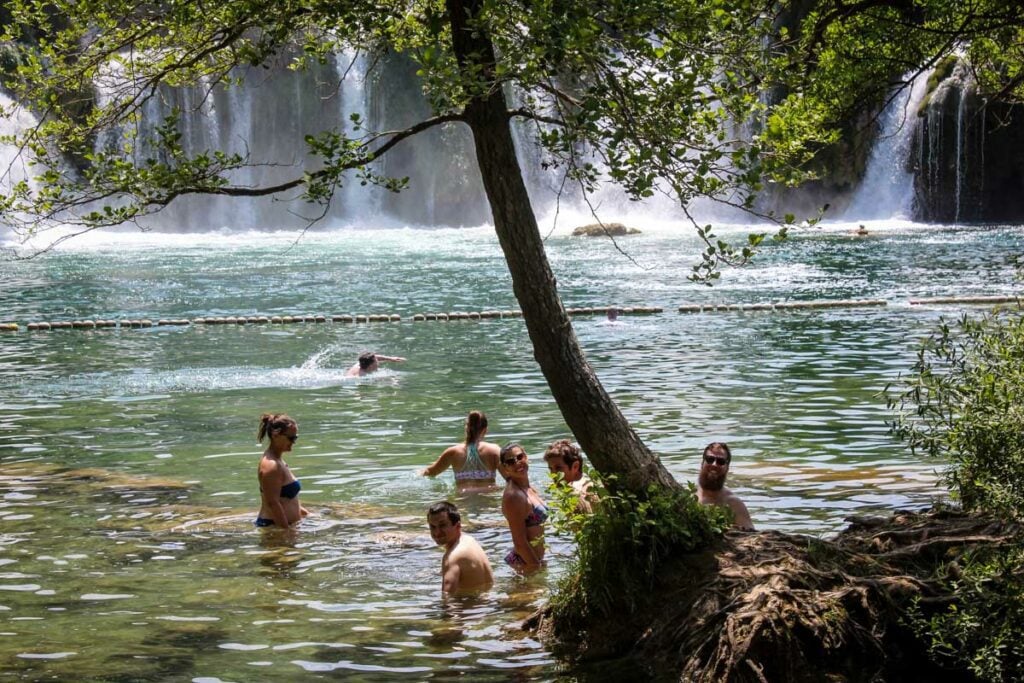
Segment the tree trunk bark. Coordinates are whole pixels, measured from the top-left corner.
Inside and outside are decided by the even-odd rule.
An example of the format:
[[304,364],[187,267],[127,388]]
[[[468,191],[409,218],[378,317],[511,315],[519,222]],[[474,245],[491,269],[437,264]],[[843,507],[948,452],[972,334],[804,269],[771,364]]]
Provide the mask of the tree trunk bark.
[[445,0],[452,29],[453,48],[463,74],[476,73],[485,92],[473,97],[466,107],[465,116],[474,136],[476,155],[497,232],[512,279],[514,293],[520,305],[537,360],[567,425],[598,471],[605,475],[616,475],[619,484],[643,496],[649,485],[671,488],[680,486],[640,439],[601,384],[586,359],[559,296],[514,147],[505,95],[501,88],[493,86],[494,49],[483,27],[475,22],[482,0]]

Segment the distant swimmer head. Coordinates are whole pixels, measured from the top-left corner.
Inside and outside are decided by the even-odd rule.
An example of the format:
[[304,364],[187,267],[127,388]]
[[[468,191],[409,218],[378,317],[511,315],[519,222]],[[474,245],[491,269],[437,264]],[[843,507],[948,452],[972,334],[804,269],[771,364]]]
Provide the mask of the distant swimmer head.
[[607,310],[607,320],[612,321],[616,321],[619,313],[618,309],[613,307]]
[[371,371],[377,368],[378,364],[376,354],[372,352],[363,352],[358,358],[359,368],[364,371]]

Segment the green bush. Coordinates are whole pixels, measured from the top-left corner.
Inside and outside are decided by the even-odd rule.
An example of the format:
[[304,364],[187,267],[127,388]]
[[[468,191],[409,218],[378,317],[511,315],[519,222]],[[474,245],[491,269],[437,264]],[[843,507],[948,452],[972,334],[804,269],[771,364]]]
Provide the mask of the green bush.
[[719,507],[699,505],[692,484],[688,488],[668,491],[652,487],[644,498],[612,488],[615,493],[596,479],[594,489],[599,500],[592,513],[582,513],[572,490],[561,486],[555,496],[555,529],[570,533],[576,539],[576,549],[568,571],[551,601],[555,618],[562,628],[572,628],[596,618],[618,618],[630,613],[649,596],[655,578],[665,559],[675,553],[698,550],[706,547],[729,526],[729,511]]
[[[888,405],[898,413],[891,425],[893,432],[908,442],[912,449],[946,462],[945,478],[953,494],[965,509],[984,512],[1003,519],[1019,521],[1024,511],[1024,313],[1017,309],[970,319],[965,316],[952,325],[944,322],[920,347],[912,374],[886,389]],[[953,598],[951,604],[933,612],[922,604],[911,611],[909,621],[928,646],[937,663],[967,670],[981,681],[1020,681],[1024,670],[1024,546],[1019,541],[981,547],[960,558],[943,581]]]
[[965,509],[987,511],[1019,519],[1024,509],[1024,314],[1018,310],[997,312],[975,319],[964,317],[952,326],[944,322],[920,347],[912,375],[886,388],[888,405],[898,413],[891,426],[893,432],[908,442],[911,448],[948,463],[945,476],[951,491]]
[[1021,680],[1024,669],[1024,550],[1016,547],[979,550],[961,559],[964,566],[947,584],[956,599],[949,607],[926,617],[920,605],[910,612],[910,622],[917,631],[925,636],[931,654],[938,663],[968,670],[979,680],[997,683]]

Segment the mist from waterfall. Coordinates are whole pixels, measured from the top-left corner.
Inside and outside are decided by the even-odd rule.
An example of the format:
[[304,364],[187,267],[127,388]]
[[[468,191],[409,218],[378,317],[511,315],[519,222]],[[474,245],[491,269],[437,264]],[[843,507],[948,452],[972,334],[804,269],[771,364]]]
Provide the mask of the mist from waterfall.
[[864,177],[844,213],[844,220],[912,219],[914,211],[914,173],[908,162],[917,125],[918,110],[927,92],[930,70],[917,76],[910,86],[895,94],[879,116],[879,134],[872,148],[867,164]]

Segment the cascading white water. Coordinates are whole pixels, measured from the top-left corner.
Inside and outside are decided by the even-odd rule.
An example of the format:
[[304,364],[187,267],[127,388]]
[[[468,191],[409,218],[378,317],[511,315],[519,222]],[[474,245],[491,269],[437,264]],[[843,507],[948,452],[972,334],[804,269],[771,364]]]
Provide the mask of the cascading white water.
[[918,108],[926,94],[929,71],[917,76],[910,87],[905,88],[894,96],[879,117],[879,135],[870,153],[864,177],[844,214],[845,220],[872,220],[893,218],[912,219],[914,195],[913,184],[914,178],[908,162],[916,126]]
[[961,214],[961,202],[963,194],[963,182],[966,163],[964,152],[964,121],[967,98],[964,92],[960,90],[957,108],[955,160],[956,158],[955,173],[956,180],[955,187],[955,207],[954,222],[959,223]]
[[[317,168],[317,160],[307,156],[304,136],[337,129],[356,136],[349,116],[355,112],[373,130],[396,130],[424,117],[426,106],[410,65],[400,56],[389,56],[370,77],[364,56],[344,51],[325,64],[298,71],[286,69],[288,54],[269,69],[239,68],[240,85],[227,88],[205,84],[186,89],[161,89],[145,106],[139,132],[145,139],[174,107],[181,111],[182,144],[191,155],[216,149],[248,155],[253,165],[230,174],[233,185],[255,187],[289,180]],[[430,131],[404,142],[375,165],[375,171],[411,179],[410,188],[399,195],[359,184],[354,173],[349,174],[320,225],[393,223],[427,225],[475,225],[488,220],[490,215],[480,183],[468,131],[457,124]],[[881,135],[871,154],[866,176],[845,215],[851,219],[910,217],[913,198],[913,177],[906,164],[913,128],[910,122],[925,91],[927,76],[921,77],[886,108],[881,117]],[[321,210],[298,199],[298,190],[274,198],[188,197],[144,221],[144,227],[170,232],[204,232],[224,230],[296,230]],[[589,206],[598,207],[601,220],[620,220],[624,214],[656,222],[683,220],[678,205],[670,198],[657,196],[640,205],[627,199],[617,187],[607,187],[584,203],[577,188],[567,188],[560,205],[562,228],[593,221]],[[530,124],[515,125],[517,149],[540,222],[550,226],[560,187],[560,171],[542,171]],[[96,83],[101,104],[133,88],[121,68],[115,65]],[[729,222],[746,218],[707,201],[690,206],[703,219]],[[104,137],[97,145],[107,149],[124,141],[124,129]],[[132,152],[138,162],[155,151],[141,139]]]
[[[343,124],[345,133],[351,138],[359,138],[365,135],[369,115],[366,92],[367,60],[363,53],[352,50],[347,50],[334,56],[334,64],[339,85],[339,115]],[[342,216],[360,215],[364,217],[379,217],[381,210],[381,200],[380,191],[376,188],[360,185],[355,173],[350,171],[346,174],[338,202],[338,210]],[[363,128],[359,131],[355,131],[350,116],[357,115]]]
[[[28,181],[31,188],[33,184],[34,173],[21,149],[12,141],[19,135],[37,126],[39,122],[35,116],[0,91],[0,193],[7,194],[17,185],[23,181]],[[11,227],[6,221],[0,220],[0,242],[14,237]]]
[[[247,155],[252,165],[229,174],[233,185],[252,187],[284,182],[316,168],[316,161],[308,156],[303,136],[337,128],[342,120],[335,97],[338,77],[332,66],[315,65],[297,72],[286,69],[287,55],[270,69],[243,68],[236,71],[243,84],[226,88],[203,82],[189,88],[161,88],[146,104],[138,126],[139,140],[132,153],[138,163],[153,155],[154,149],[146,140],[175,108],[181,112],[179,127],[183,149],[192,155],[220,149],[227,153]],[[321,210],[297,200],[295,191],[280,197],[255,198],[189,197],[140,222],[146,227],[171,232],[262,229],[292,229],[303,226]],[[123,68],[113,65],[96,83],[98,103],[105,104],[133,89]],[[133,130],[115,130],[98,142],[98,147],[109,151]]]

